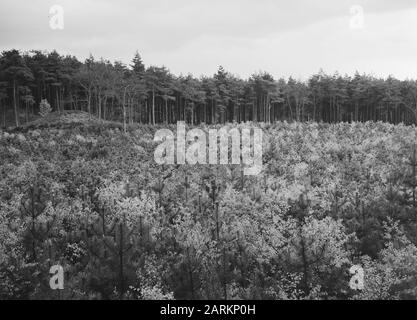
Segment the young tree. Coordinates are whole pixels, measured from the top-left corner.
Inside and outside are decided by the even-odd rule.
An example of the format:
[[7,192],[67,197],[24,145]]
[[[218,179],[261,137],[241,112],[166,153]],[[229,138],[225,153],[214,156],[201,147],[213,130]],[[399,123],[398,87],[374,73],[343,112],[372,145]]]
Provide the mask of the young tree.
[[39,107],[39,113],[41,117],[45,117],[49,114],[51,113],[52,109],[50,105],[46,99],[42,99],[40,104]]

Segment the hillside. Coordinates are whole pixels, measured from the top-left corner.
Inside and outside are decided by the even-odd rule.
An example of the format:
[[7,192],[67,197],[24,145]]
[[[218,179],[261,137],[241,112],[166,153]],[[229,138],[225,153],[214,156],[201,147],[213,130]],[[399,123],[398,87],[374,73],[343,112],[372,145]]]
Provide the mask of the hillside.
[[[129,126],[125,135],[119,123],[99,121],[80,111],[52,114],[11,131],[0,132],[0,276],[3,285],[0,289],[0,298],[52,298],[56,295],[48,287],[49,265],[58,263],[67,269],[66,286],[62,294],[67,299],[123,298],[134,299],[175,298],[179,299],[230,298],[270,299],[333,298],[337,299],[416,298],[417,243],[417,215],[415,193],[417,163],[415,149],[417,130],[414,126],[395,125],[378,122],[325,124],[313,123],[292,123],[258,124],[263,130],[263,172],[257,176],[243,176],[241,165],[157,165],[154,159],[156,144],[153,140],[155,131],[163,126]],[[363,266],[367,285],[361,292],[349,288],[349,268],[356,264]],[[242,129],[253,124],[228,125]]]
[[119,128],[123,126],[120,123],[116,122],[101,120],[96,117],[95,116],[83,111],[71,110],[66,110],[59,112],[52,112],[46,115],[45,117],[37,116],[35,120],[26,123],[17,127],[11,127],[8,131],[14,132],[21,131],[26,131],[32,129],[52,128],[53,127],[64,129],[69,129],[75,126],[81,125],[87,127],[96,126],[111,127],[111,126]]

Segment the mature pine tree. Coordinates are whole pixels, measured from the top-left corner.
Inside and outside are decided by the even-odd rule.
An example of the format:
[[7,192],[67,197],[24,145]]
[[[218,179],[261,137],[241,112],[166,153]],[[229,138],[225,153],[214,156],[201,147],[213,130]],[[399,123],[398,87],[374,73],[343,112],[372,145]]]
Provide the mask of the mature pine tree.
[[173,76],[167,68],[152,66],[146,69],[139,52],[135,53],[129,68],[121,62],[112,63],[103,59],[96,61],[92,55],[81,64],[75,57],[59,55],[56,51],[51,52],[31,51],[21,55],[16,49],[2,53],[0,62],[0,82],[4,83],[6,88],[1,101],[3,107],[3,125],[6,121],[7,109],[14,110],[14,123],[19,124],[19,108],[24,105],[27,120],[35,114],[32,105],[38,105],[42,99],[48,99],[54,110],[61,111],[67,108],[72,109],[85,110],[98,117],[131,123],[139,121],[153,124],[174,122],[180,120],[185,120],[191,123],[221,123],[237,121],[257,121],[270,122],[280,120],[305,121],[309,120],[330,122],[353,121],[386,121],[396,123],[403,122],[409,124],[417,122],[417,82],[410,80],[400,81],[391,77],[383,79],[357,73],[352,77],[326,74],[322,71],[314,75],[305,83],[293,78],[274,80],[272,76],[265,72],[256,73],[247,80],[238,79],[220,66],[216,73],[211,77]]
[[132,61],[132,63],[130,66],[132,69],[133,73],[137,74],[138,75],[142,75],[145,71],[145,66],[140,55],[138,51],[137,50]]
[[6,106],[5,101],[8,97],[7,92],[7,82],[0,82],[0,101],[1,113],[2,121],[1,125],[4,127],[6,127]]
[[1,56],[0,61],[0,79],[3,79],[8,82],[9,87],[12,91],[11,94],[13,103],[15,119],[15,125],[19,127],[19,87],[27,84],[34,80],[33,75],[31,71],[27,66],[24,60],[20,54],[18,50],[11,50],[9,51],[4,51]]

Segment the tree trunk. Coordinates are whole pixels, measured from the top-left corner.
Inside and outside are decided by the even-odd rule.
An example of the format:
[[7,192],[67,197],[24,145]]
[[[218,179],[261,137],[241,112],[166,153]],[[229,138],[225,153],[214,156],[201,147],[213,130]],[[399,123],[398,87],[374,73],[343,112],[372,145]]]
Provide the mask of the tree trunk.
[[166,99],[165,102],[165,121],[167,125],[168,123],[168,99]]
[[14,79],[13,84],[13,97],[14,107],[15,119],[15,123],[16,127],[19,126],[19,120],[18,109],[16,95],[16,82]]
[[58,87],[56,87],[56,99],[57,111],[61,112],[59,111],[61,111],[59,101],[59,96]]
[[152,96],[152,122],[154,126],[155,124],[155,90],[153,85]]
[[5,129],[6,125],[6,105],[4,105],[1,103],[1,99],[0,101],[0,105],[2,105],[3,109],[3,126]]
[[124,91],[123,100],[123,128],[125,134],[126,132],[126,104],[125,106],[126,98],[126,94],[127,86]]

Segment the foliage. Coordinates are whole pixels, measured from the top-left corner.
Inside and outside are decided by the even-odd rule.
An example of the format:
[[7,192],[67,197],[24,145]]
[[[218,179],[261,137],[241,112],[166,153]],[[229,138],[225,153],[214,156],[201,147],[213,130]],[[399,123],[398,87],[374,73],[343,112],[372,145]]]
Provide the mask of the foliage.
[[[65,288],[58,297],[68,299],[407,299],[416,297],[417,249],[416,245],[417,223],[414,196],[415,189],[414,150],[417,131],[414,126],[396,125],[379,122],[326,124],[322,123],[278,122],[274,124],[259,124],[264,133],[263,172],[257,176],[243,176],[241,165],[179,166],[155,165],[153,136],[159,126],[128,125],[126,135],[119,123],[88,121],[88,115],[72,122],[65,113],[61,123],[56,119],[47,126],[32,126],[0,134],[0,298],[56,299],[59,295],[49,288],[49,266],[61,264],[66,271]],[[360,293],[349,288],[349,267],[360,264],[365,271],[365,288]],[[241,129],[251,124],[228,125]],[[200,125],[205,130],[212,126]]]
[[42,99],[39,108],[39,112],[40,116],[44,118],[49,115],[52,111],[52,109],[50,105],[46,99]]
[[166,67],[146,66],[137,50],[129,66],[117,61],[113,62],[103,59],[97,60],[91,55],[82,63],[72,56],[63,56],[55,51],[47,52],[33,50],[25,53],[13,49],[0,53],[0,104],[3,109],[3,127],[12,124],[16,126],[33,121],[40,111],[37,107],[43,99],[47,99],[55,111],[73,110],[85,111],[101,120],[119,121],[125,124],[142,123],[153,124],[183,121],[192,124],[210,124],[253,121],[271,123],[277,121],[321,121],[330,123],[378,121],[413,124],[417,123],[417,80],[398,80],[392,77],[384,79],[357,73],[352,76],[330,75],[320,71],[304,82],[289,78],[274,79],[271,74],[264,72],[255,73],[248,79],[242,79],[226,71],[221,65],[211,77],[175,76]]

